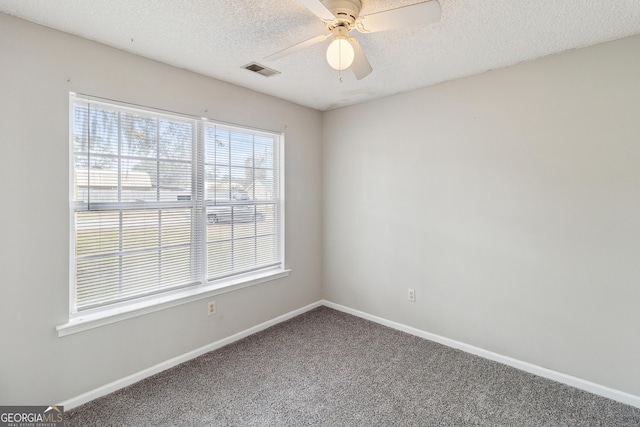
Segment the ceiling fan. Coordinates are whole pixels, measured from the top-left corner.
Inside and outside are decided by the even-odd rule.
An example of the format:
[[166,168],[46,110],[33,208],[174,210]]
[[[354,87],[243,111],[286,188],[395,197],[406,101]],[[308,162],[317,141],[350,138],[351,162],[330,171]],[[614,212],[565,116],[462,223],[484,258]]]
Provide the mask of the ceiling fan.
[[354,29],[362,33],[369,33],[416,25],[422,25],[439,21],[441,14],[441,7],[437,0],[428,1],[363,16],[359,16],[362,5],[362,0],[329,0],[324,3],[319,0],[298,0],[323,21],[327,28],[328,32],[297,44],[264,58],[268,61],[273,61],[321,42],[330,37],[333,39],[328,47],[326,55],[328,63],[332,68],[341,71],[350,67],[358,81],[372,72],[372,68],[363,50],[355,37],[350,37],[350,32]]

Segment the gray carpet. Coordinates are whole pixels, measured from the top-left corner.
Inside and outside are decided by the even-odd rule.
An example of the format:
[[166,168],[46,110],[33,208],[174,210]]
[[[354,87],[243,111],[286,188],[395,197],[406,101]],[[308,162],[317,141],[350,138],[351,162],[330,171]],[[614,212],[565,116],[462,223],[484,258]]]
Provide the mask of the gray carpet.
[[302,315],[67,412],[67,426],[404,426],[640,426],[640,409],[629,406],[422,339],[325,307],[321,307]]

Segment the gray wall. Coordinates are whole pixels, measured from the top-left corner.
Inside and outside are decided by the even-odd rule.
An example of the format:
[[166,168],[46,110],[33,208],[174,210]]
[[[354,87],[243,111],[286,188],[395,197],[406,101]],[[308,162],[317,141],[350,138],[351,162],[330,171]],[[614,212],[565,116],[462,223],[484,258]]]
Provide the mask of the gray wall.
[[[0,344],[0,404],[46,404],[60,402],[319,300],[321,295],[321,113],[267,96],[178,69],[0,14],[0,192],[3,201],[0,213]],[[66,322],[68,313],[69,248],[68,181],[69,174],[68,95],[70,91],[82,93],[265,129],[284,131],[286,148],[286,265],[293,270],[289,277],[216,297],[218,314],[212,318],[206,315],[206,299],[61,338],[57,337],[55,326]]]
[[[335,110],[324,114],[323,182],[324,204],[324,295],[330,301],[478,347],[640,396],[640,285],[640,54],[640,37],[633,37],[459,80],[365,104]],[[407,301],[407,287],[416,289],[417,302]]]

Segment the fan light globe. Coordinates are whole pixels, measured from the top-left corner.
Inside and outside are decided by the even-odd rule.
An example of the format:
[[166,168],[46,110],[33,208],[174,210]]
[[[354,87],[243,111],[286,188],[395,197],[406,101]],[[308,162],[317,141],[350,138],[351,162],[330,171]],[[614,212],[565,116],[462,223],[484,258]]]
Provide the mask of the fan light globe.
[[354,60],[355,53],[353,48],[346,37],[335,37],[329,46],[326,55],[329,65],[336,70],[344,70],[351,66]]

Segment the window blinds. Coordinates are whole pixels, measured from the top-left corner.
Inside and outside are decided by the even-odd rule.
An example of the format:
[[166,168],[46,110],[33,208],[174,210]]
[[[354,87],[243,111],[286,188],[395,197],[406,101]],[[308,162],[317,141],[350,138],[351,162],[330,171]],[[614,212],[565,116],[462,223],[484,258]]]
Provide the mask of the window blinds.
[[81,311],[188,287],[204,286],[209,282],[267,268],[281,267],[282,259],[281,247],[279,161],[279,135],[213,124],[204,121],[75,97],[71,99],[72,124],[71,141],[73,154],[72,177],[72,219],[74,226],[73,250],[72,311]]

